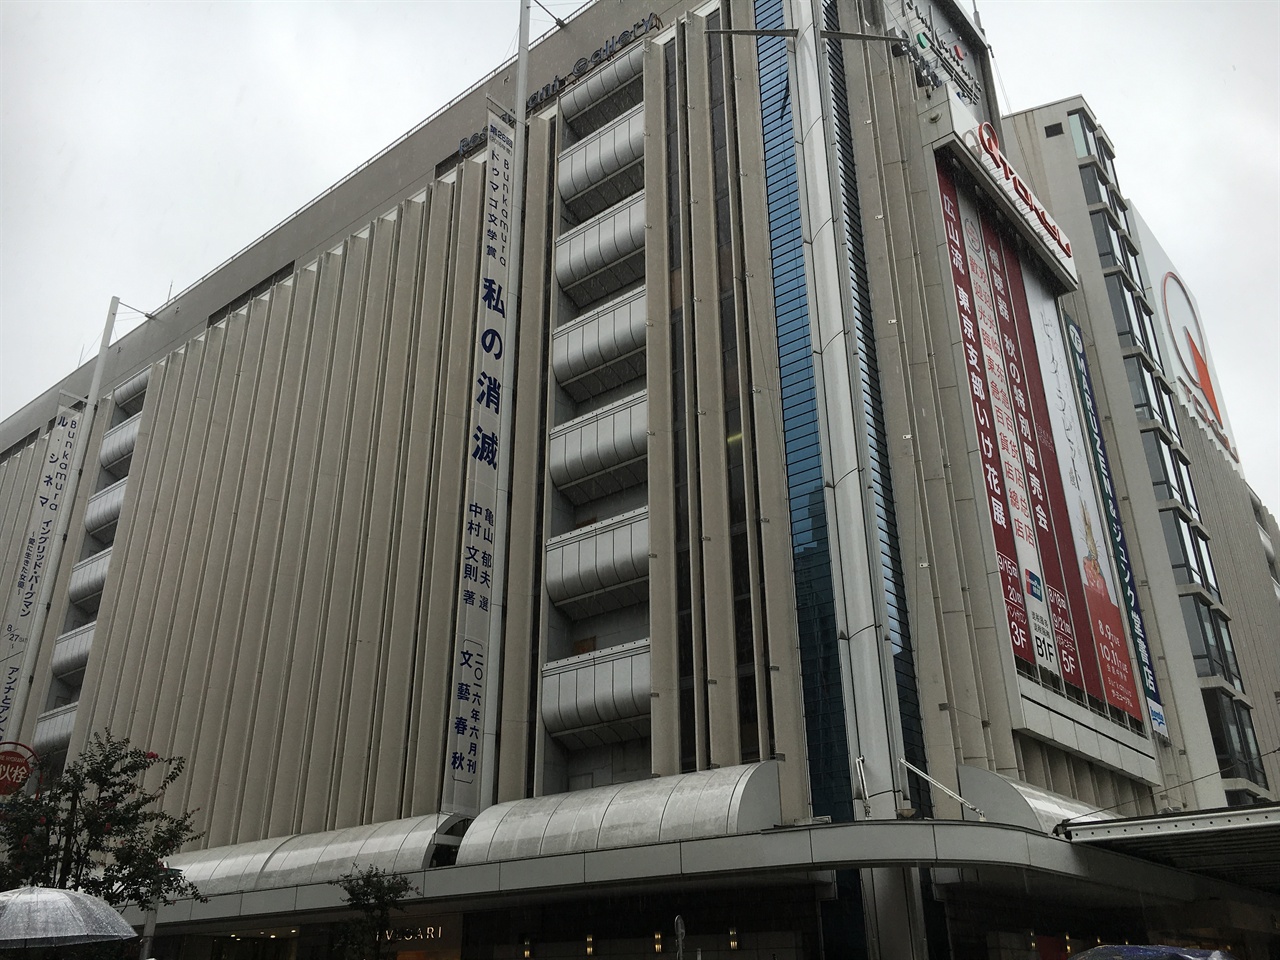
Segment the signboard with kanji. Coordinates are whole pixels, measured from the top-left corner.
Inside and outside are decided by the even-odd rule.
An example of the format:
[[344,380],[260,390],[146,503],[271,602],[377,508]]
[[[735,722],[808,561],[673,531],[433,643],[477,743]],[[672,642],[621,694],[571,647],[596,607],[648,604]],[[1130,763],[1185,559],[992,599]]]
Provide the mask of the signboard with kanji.
[[[1007,229],[958,186],[941,163],[938,177],[948,257],[966,365],[965,382],[975,422],[984,486],[982,493],[994,538],[999,578],[1013,655],[1038,674],[1141,721],[1143,715],[1119,604],[1127,566],[1117,537],[1110,555],[1102,538],[1107,530],[1093,477],[1106,463],[1088,457],[1090,445],[1076,396],[1088,383],[1073,384],[1056,303],[1034,272],[1024,269],[1023,258]],[[1128,620],[1146,685],[1147,653],[1140,618]],[[1164,720],[1153,678],[1146,697],[1153,728],[1163,733]]]
[[18,734],[13,728],[14,707],[22,677],[22,665],[32,638],[32,627],[36,617],[42,584],[47,577],[57,574],[46,566],[53,544],[59,509],[72,509],[65,497],[81,420],[78,412],[61,407],[50,433],[44,455],[45,459],[34,498],[14,581],[6,586],[3,627],[0,642],[0,742]]
[[488,658],[491,621],[502,598],[494,580],[500,492],[500,468],[512,449],[511,437],[503,435],[502,410],[510,401],[511,366],[506,291],[512,214],[514,133],[511,126],[490,112],[489,119],[477,312],[470,392],[467,474],[464,496],[456,604],[457,612],[447,724],[441,811],[473,816],[482,808],[481,777],[485,739],[486,698],[496,694]]

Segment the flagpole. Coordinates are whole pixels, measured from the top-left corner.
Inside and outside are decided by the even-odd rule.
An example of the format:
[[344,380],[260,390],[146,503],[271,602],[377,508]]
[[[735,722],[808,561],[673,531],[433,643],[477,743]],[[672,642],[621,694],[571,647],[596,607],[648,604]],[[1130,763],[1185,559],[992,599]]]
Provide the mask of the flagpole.
[[[506,285],[506,325],[503,341],[509,351],[511,378],[517,378],[519,300],[523,243],[523,217],[527,123],[526,109],[531,0],[520,0],[519,42],[516,66],[516,95],[512,118],[514,130],[513,167],[513,203],[511,216]],[[497,737],[500,720],[498,705],[500,699],[507,585],[506,572],[509,538],[510,452],[498,464],[497,499],[497,529],[503,537],[504,547],[495,558],[494,585],[501,584],[501,601],[490,617],[488,653],[491,689],[485,703],[484,741],[480,796],[481,808],[496,802]],[[514,393],[504,396],[500,414],[500,436],[508,441],[508,451],[513,451]]]
[[111,297],[88,394],[78,428],[72,462],[59,503],[59,510],[34,616],[23,657],[18,687],[15,691],[12,711],[0,734],[0,739],[16,740],[20,737],[50,604],[54,585],[57,578],[83,471],[86,453],[98,406],[104,371],[120,301],[118,297]]

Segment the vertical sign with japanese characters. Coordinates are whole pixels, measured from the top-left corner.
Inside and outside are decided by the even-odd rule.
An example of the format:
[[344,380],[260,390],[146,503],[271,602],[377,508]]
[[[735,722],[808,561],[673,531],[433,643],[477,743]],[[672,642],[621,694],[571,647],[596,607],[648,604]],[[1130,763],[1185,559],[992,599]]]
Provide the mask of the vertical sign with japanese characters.
[[469,385],[470,418],[467,439],[467,478],[461,510],[462,535],[458,560],[457,613],[446,733],[441,811],[474,817],[482,807],[481,782],[485,728],[486,699],[497,692],[493,683],[498,665],[488,663],[491,618],[501,600],[500,585],[494,583],[495,558],[501,546],[495,533],[499,511],[499,467],[510,453],[512,437],[502,435],[502,407],[511,402],[507,306],[506,283],[513,195],[514,133],[510,125],[489,113],[477,312],[471,381]]
[[1103,504],[1108,533],[1114,553],[1119,576],[1120,590],[1134,648],[1137,655],[1145,695],[1153,729],[1167,738],[1168,733],[1137,592],[1137,585],[1130,563],[1115,488],[1112,479],[1080,330],[1074,322],[1067,318],[1067,329],[1073,367],[1084,412],[1084,420]]
[[1033,514],[1024,459],[1024,445],[1031,436],[1028,419],[1017,411],[1002,344],[993,278],[987,267],[984,241],[977,211],[966,198],[957,198],[966,251],[979,349],[985,369],[995,437],[998,472],[987,477],[989,488],[1002,487],[1008,508],[1005,518],[1013,534],[1020,585],[1026,609],[1035,661],[1039,667],[1057,676],[1063,671],[1045,587],[1035,520]]
[[[1052,362],[1044,369],[1032,326],[1027,290],[1018,251],[1005,235],[998,240],[1003,260],[1013,318],[1013,338],[1018,344],[1026,378],[1026,393],[1033,420],[1044,501],[1051,522],[1061,568],[1061,577],[1085,690],[1089,697],[1102,701],[1105,694],[1091,620],[1072,530],[1071,515],[1064,486],[1047,389],[1053,374]],[[1055,627],[1063,601],[1056,599],[1051,605],[1055,611]]]
[[1014,292],[1010,283],[1005,251],[990,216],[983,215],[981,228],[1013,413],[1017,420],[1017,439],[1021,447],[1028,510],[1032,518],[1043,576],[1041,587],[1050,612],[1063,680],[1078,690],[1085,689],[1085,673],[1076,637],[1061,556],[1061,541],[1048,499],[1049,487],[1044,475],[1046,461],[1041,439],[1049,429],[1041,404],[1035,403],[1035,395],[1040,386],[1037,365],[1035,378],[1028,376],[1027,354],[1020,342],[1015,320]]
[[[1025,295],[1031,335],[1036,347],[1058,464],[1058,474],[1073,540],[1076,568],[1080,575],[1092,638],[1107,704],[1139,720],[1142,715],[1114,585],[1113,569],[1103,536],[1101,507],[1094,487],[1088,447],[1089,443],[1078,411],[1072,367],[1066,353],[1056,300],[1033,273],[1020,271],[1021,291]],[[1077,621],[1077,636],[1086,635]]]
[[47,577],[56,576],[56,570],[47,569],[47,560],[52,549],[59,509],[71,509],[71,504],[64,499],[80,427],[81,414],[66,408],[61,408],[49,436],[44,462],[22,545],[15,581],[8,585],[4,605],[3,634],[0,641],[0,741],[13,740],[19,732],[14,727],[14,707],[22,677],[22,667],[28,646],[32,640],[32,625],[36,619],[42,583]]
[[966,361],[965,382],[975,420],[984,484],[981,495],[986,500],[994,537],[999,577],[1014,655],[1030,665],[1037,662],[1032,643],[1009,507],[1001,474],[996,432],[972,289],[957,191],[947,171],[939,164],[938,174],[949,259]]

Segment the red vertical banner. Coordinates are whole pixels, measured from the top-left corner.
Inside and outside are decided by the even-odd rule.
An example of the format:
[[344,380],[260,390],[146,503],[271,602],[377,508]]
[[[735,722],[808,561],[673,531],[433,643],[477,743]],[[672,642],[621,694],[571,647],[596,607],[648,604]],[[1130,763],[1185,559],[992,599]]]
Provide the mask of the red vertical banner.
[[1002,479],[1009,507],[1009,522],[1012,529],[1032,644],[1037,666],[1055,676],[1061,675],[1057,644],[1045,590],[1036,532],[1027,485],[1018,413],[1015,408],[996,314],[997,310],[978,211],[969,198],[960,195],[958,203],[968,259],[970,284],[987,379]]
[[1020,261],[1013,245],[1001,239],[1002,253],[1013,316],[1014,335],[1020,346],[1025,371],[1030,374],[1027,380],[1027,395],[1034,419],[1040,457],[1041,475],[1062,569],[1063,583],[1086,692],[1099,701],[1105,698],[1088,608],[1071,530],[1071,523],[1060,473],[1060,467],[1042,374],[1041,363],[1032,327]]
[[1124,634],[1122,617],[1108,584],[1109,559],[1099,537],[1106,538],[1093,481],[1056,305],[1046,292],[1032,289],[1011,243],[1002,244],[1018,339],[1030,377],[1029,397],[1038,422],[1051,428],[1041,436],[1042,478],[1048,489],[1047,499],[1060,541],[1060,552],[1087,691],[1136,719],[1142,716]]
[[1021,577],[1008,503],[1001,479],[1002,472],[983,356],[969,275],[969,262],[964,243],[957,191],[947,172],[939,165],[938,177],[951,271],[966,361],[965,382],[974,416],[984,481],[981,495],[986,499],[998,562],[998,571],[1013,651],[1016,657],[1029,664],[1035,664]]
[[[1038,364],[1035,368],[1035,384],[1029,381],[1010,300],[1011,293],[1001,241],[990,221],[983,216],[981,226],[998,328],[1002,343],[1007,384],[1018,427],[1017,436],[1025,472],[1025,493],[1037,543],[1045,595],[1057,644],[1062,678],[1068,684],[1083,691],[1085,681],[1060,556],[1061,543],[1047,498],[1048,490],[1044,476],[1045,464],[1039,437],[1051,432],[1043,409],[1038,417],[1030,396],[1033,389],[1040,389]],[[1074,547],[1069,556],[1074,559]]]

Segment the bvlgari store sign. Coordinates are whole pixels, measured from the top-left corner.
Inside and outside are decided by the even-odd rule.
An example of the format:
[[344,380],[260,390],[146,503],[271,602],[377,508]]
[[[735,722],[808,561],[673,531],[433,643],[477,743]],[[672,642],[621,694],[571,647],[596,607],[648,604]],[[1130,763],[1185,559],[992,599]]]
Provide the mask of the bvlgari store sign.
[[383,949],[383,955],[394,953],[400,960],[453,960],[460,956],[462,925],[462,917],[459,913],[424,917],[396,918],[397,925],[382,931],[381,938],[385,945]]

